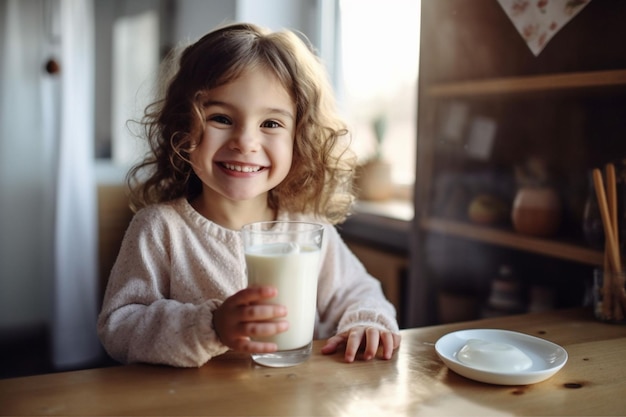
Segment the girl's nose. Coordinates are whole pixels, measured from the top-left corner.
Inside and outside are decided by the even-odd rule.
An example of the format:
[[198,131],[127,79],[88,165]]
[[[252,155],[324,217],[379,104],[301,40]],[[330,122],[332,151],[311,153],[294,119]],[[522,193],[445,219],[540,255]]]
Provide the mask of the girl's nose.
[[260,145],[259,138],[257,130],[252,127],[240,127],[239,129],[235,129],[229,143],[229,149],[238,151],[243,154],[254,152],[258,150]]

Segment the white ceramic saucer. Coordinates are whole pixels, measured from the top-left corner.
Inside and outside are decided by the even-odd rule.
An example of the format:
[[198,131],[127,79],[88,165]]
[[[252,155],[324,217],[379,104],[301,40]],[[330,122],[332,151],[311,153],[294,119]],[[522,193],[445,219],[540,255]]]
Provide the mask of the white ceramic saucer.
[[[568,355],[565,349],[558,345],[544,339],[513,331],[493,329],[471,329],[453,332],[445,335],[438,340],[435,345],[436,352],[444,363],[453,371],[465,377],[482,382],[501,385],[524,385],[533,384],[548,379],[561,369],[567,361]],[[461,362],[457,357],[458,351],[471,339],[478,339],[494,343],[504,343],[514,346],[530,357],[533,365],[522,371],[504,372],[481,370]]]

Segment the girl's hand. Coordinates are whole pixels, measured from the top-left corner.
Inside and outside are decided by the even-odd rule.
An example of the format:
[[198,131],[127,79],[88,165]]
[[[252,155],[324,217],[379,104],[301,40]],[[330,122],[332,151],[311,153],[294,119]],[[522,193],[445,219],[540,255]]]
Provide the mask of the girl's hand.
[[382,343],[382,358],[387,360],[391,358],[395,349],[399,347],[401,338],[399,334],[380,330],[373,327],[357,326],[347,331],[339,334],[328,339],[327,343],[323,346],[321,350],[323,354],[330,354],[336,352],[340,346],[345,346],[345,361],[350,363],[354,361],[359,350],[363,349],[363,360],[370,360],[375,357],[379,347]]
[[267,353],[276,351],[278,346],[274,343],[252,341],[250,337],[258,337],[271,336],[286,331],[290,324],[285,320],[274,320],[286,316],[287,312],[285,306],[260,303],[277,296],[277,289],[273,287],[259,286],[246,288],[227,298],[219,308],[214,311],[213,318],[213,324],[218,336],[223,344],[236,351],[252,353]]

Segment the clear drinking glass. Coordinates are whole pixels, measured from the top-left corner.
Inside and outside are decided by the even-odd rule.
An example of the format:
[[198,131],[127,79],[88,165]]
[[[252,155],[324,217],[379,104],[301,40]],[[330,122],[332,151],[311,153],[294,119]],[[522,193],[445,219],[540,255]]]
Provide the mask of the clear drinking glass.
[[322,224],[293,221],[255,222],[244,226],[241,231],[244,248],[249,286],[254,285],[270,285],[277,288],[279,294],[268,302],[286,306],[289,330],[270,337],[259,338],[255,340],[273,342],[278,345],[278,352],[252,354],[252,359],[258,364],[274,367],[285,367],[299,364],[307,360],[311,353],[316,311],[317,286],[323,230]]

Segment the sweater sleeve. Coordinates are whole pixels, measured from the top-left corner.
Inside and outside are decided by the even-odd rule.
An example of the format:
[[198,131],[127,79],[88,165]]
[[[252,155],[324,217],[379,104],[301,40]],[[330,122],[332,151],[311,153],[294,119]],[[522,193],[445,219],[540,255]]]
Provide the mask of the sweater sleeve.
[[98,332],[103,345],[111,357],[123,363],[143,362],[184,367],[200,366],[215,356],[225,352],[229,349],[221,343],[212,326],[212,313],[222,302],[214,298],[197,303],[179,301],[170,298],[172,263],[171,234],[165,223],[156,216],[139,212],[130,224],[125,236],[117,259],[110,276],[98,322]]
[[357,325],[371,326],[397,333],[399,329],[396,318],[396,312],[394,306],[385,298],[379,281],[368,273],[362,264],[343,241],[334,227],[328,225],[325,230],[325,248],[318,289],[319,331],[318,337],[325,338],[337,333],[343,332]]

